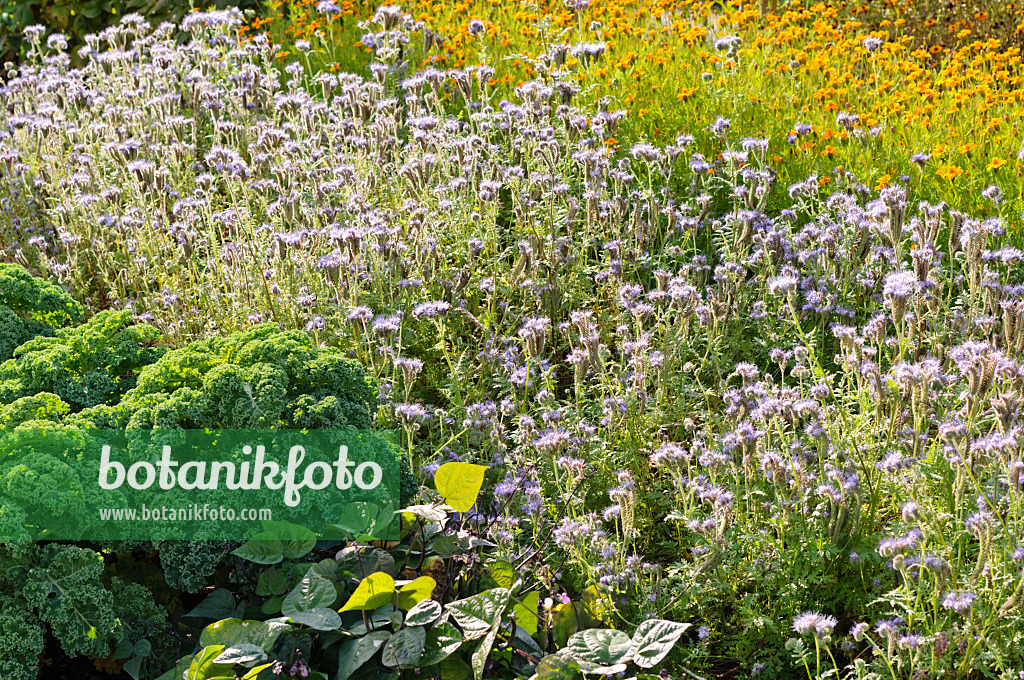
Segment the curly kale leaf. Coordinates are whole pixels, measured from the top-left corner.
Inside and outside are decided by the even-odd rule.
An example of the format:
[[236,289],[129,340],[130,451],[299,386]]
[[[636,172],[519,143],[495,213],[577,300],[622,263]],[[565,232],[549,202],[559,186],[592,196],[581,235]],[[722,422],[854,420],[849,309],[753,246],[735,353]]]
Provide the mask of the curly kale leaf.
[[43,279],[33,277],[20,265],[4,262],[0,267],[0,304],[18,312],[28,313],[33,319],[57,326],[80,321],[84,317],[81,305],[56,285]]
[[278,428],[371,428],[377,396],[360,364],[343,356],[335,350],[317,348],[310,336],[299,331],[282,331],[272,324],[262,324],[224,338],[211,338],[168,353],[141,372],[135,388],[125,395],[120,404],[129,414],[129,428],[161,427],[251,429]]
[[159,358],[166,350],[153,344],[161,337],[159,331],[151,326],[133,323],[131,311],[126,310],[100,312],[83,325],[56,331],[54,336],[38,336],[19,346],[14,352],[14,358],[0,365],[0,400],[9,402],[20,397],[46,392],[56,394],[75,412],[94,405],[116,403],[123,394],[135,386],[136,373]]
[[55,335],[55,329],[49,325],[38,321],[23,319],[8,307],[0,305],[0,362],[11,358],[16,348],[36,336],[51,336]]
[[22,397],[9,404],[0,407],[0,429],[11,429],[30,421],[50,421],[56,423],[70,411],[70,407],[56,395],[46,392],[40,392],[34,395]]
[[235,546],[235,543],[222,541],[164,541],[159,544],[160,561],[164,569],[164,576],[169,586],[182,591],[192,593],[200,591],[209,584],[209,579]]
[[0,362],[11,358],[16,348],[36,336],[53,336],[55,328],[81,320],[83,314],[81,306],[68,294],[52,283],[32,277],[25,269],[15,264],[5,263],[0,265]]
[[5,498],[19,505],[34,517],[47,516],[58,522],[75,522],[85,512],[84,493],[77,472],[68,464],[45,453],[31,453],[24,456],[3,473],[0,483]]
[[114,612],[113,595],[99,582],[104,566],[102,555],[92,550],[72,545],[48,544],[40,548],[38,560],[27,572],[21,594],[28,606],[35,610],[41,620],[49,625],[55,637],[69,656],[84,655],[107,657],[123,634],[121,623]]
[[44,631],[35,616],[20,603],[13,598],[0,595],[0,677],[4,680],[35,680],[38,672],[39,654],[43,651],[44,641]]

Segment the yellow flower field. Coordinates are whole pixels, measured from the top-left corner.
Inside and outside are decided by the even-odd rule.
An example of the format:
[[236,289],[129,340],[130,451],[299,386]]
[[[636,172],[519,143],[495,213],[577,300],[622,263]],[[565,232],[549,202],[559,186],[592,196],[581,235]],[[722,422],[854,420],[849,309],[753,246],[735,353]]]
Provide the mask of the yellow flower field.
[[[1018,117],[1023,98],[1020,49],[973,33],[970,22],[962,21],[950,49],[934,44],[926,50],[927,25],[880,19],[860,3],[780,3],[777,12],[757,5],[676,0],[546,0],[539,2],[415,0],[403,8],[426,25],[428,40],[410,47],[416,61],[442,68],[470,67],[486,59],[500,68],[489,84],[499,92],[533,76],[532,63],[548,43],[604,43],[605,53],[586,64],[569,55],[564,65],[573,70],[586,100],[610,99],[609,107],[629,110],[619,138],[670,139],[684,132],[701,138],[711,120],[720,115],[731,119],[735,136],[770,136],[772,157],[784,162],[781,181],[802,177],[815,168],[826,184],[830,173],[851,172],[873,189],[904,178],[926,198],[969,210],[981,206],[980,190],[998,183],[1007,196],[1007,217],[1017,223],[1021,198],[1022,134]],[[343,0],[339,17],[317,14],[315,0],[290,0],[274,4],[271,19],[256,24],[284,44],[323,37],[342,67],[361,57],[359,19],[366,17],[377,5]],[[486,28],[475,36],[470,30],[470,21],[481,20]],[[797,123],[812,126],[809,134],[794,134]],[[721,39],[735,35],[741,43]]]

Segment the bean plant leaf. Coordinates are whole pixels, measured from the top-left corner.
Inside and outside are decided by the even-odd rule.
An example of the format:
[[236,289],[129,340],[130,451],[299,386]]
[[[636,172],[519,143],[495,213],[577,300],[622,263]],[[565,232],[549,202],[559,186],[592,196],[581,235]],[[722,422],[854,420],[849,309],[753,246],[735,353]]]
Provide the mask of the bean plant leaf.
[[595,675],[602,676],[613,675],[623,673],[628,669],[626,663],[620,663],[609,666],[605,666],[600,664],[596,664],[585,661],[579,661],[580,668],[583,673],[589,675]]
[[398,593],[397,604],[397,608],[405,610],[409,610],[420,602],[429,598],[432,594],[437,584],[435,580],[428,576],[421,576],[401,587]]
[[516,603],[513,608],[514,615],[516,624],[523,628],[531,635],[536,635],[538,629],[539,619],[538,615],[539,597],[539,591],[534,591],[521,598],[521,603]]
[[232,554],[244,560],[258,564],[275,564],[281,562],[284,558],[283,551],[279,543],[261,539],[255,537],[234,550]]
[[337,591],[335,585],[330,581],[315,573],[311,573],[304,577],[299,583],[284,599],[281,611],[284,616],[291,616],[296,613],[331,606],[337,598]]
[[466,640],[470,640],[485,636],[490,630],[498,625],[506,609],[510,599],[510,592],[503,588],[495,588],[478,594],[474,596],[447,604],[446,608],[451,614],[462,629]]
[[421,659],[421,667],[428,667],[439,663],[457,650],[463,642],[463,637],[455,626],[447,622],[439,622],[428,630],[424,653]]
[[316,544],[316,536],[313,531],[305,527],[285,522],[269,521],[263,521],[264,531],[256,536],[263,538],[267,538],[278,541],[284,556],[290,559],[299,559],[312,551]]
[[189,617],[213,619],[219,620],[229,618],[234,612],[236,606],[236,602],[234,596],[231,591],[225,588],[217,588],[196,607],[183,616]]
[[612,665],[620,663],[627,658],[631,651],[632,641],[626,633],[609,629],[590,629],[574,633],[568,640],[567,648],[570,654],[579,661],[585,661],[597,664]]
[[558,653],[548,655],[543,658],[537,666],[534,674],[530,680],[582,680],[582,673],[578,662],[563,650]]
[[439,618],[442,612],[442,607],[439,602],[429,599],[424,599],[409,609],[404,623],[408,626],[424,626],[429,624]]
[[440,664],[440,676],[441,680],[463,680],[470,675],[471,669],[460,656],[452,655],[444,659]]
[[222,645],[214,645],[203,649],[198,653],[183,676],[184,680],[206,680],[218,676],[225,676],[233,670],[231,664],[222,664],[215,661],[226,648]]
[[381,662],[386,666],[402,668],[413,668],[419,664],[424,650],[426,639],[426,631],[421,627],[408,627],[400,630],[389,638],[384,647]]
[[342,621],[339,613],[329,608],[316,608],[298,612],[288,615],[293,622],[304,625],[315,630],[322,631],[338,630],[341,627]]
[[339,611],[341,612],[357,610],[371,610],[393,601],[395,596],[395,586],[394,579],[389,575],[383,572],[376,572],[362,580],[348,601]]
[[202,632],[200,636],[200,646],[205,647],[218,644],[227,647],[249,644],[257,645],[266,651],[270,650],[282,633],[290,629],[290,625],[284,622],[276,621],[243,621],[236,618],[230,618],[210,624]]
[[216,664],[242,664],[265,660],[267,655],[263,648],[257,645],[245,643],[229,647],[223,650],[212,662]]
[[262,596],[274,596],[283,595],[287,589],[287,577],[282,569],[276,568],[264,571],[259,575],[255,594]]
[[686,623],[681,623],[664,620],[646,620],[640,624],[632,639],[630,655],[634,663],[641,668],[651,668],[660,662],[671,650],[680,637],[692,624]]
[[497,626],[494,626],[487,634],[479,646],[474,652],[471,658],[471,664],[475,680],[482,680],[487,660],[489,656],[498,632]]
[[362,637],[342,643],[339,652],[338,671],[334,680],[346,680],[378,651],[392,635],[387,631],[373,631]]
[[403,509],[401,512],[416,517],[420,517],[430,522],[440,522],[448,516],[445,510],[440,507],[429,505],[414,505]]
[[487,466],[458,462],[449,462],[439,467],[435,473],[434,481],[438,492],[452,508],[458,512],[468,512],[475,504],[483,484]]

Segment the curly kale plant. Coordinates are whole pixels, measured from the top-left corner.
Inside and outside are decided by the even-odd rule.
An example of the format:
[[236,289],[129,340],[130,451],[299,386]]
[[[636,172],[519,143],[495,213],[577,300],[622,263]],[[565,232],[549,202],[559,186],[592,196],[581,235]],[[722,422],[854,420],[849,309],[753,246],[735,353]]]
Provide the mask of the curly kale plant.
[[65,292],[57,286],[44,280],[32,277],[22,266],[9,263],[0,263],[0,362],[10,359],[15,348],[36,336],[53,336],[56,328],[81,320],[83,314],[81,306]]
[[81,326],[58,330],[51,336],[35,337],[16,349],[13,358],[0,365],[0,403],[35,397],[41,393],[55,395],[66,405],[68,412],[76,412],[91,406],[117,403],[122,395],[135,385],[135,372],[157,360],[167,350],[155,345],[160,336],[159,330],[151,326],[133,323],[131,311],[102,311]]
[[371,405],[376,406],[377,396],[360,363],[343,356],[339,350],[317,348],[310,336],[300,331],[283,332],[274,324],[263,324],[227,337],[202,340],[168,353],[140,373],[136,387],[125,394],[119,405],[129,428],[165,427],[247,429],[294,428],[369,429],[372,422]]
[[[83,460],[90,455],[81,428],[146,429],[323,429],[370,429],[379,397],[361,365],[336,350],[320,348],[305,333],[265,325],[169,351],[160,345],[159,330],[136,322],[129,311],[102,311],[80,326],[63,329],[49,325],[75,318],[48,302],[32,319],[46,328],[14,349],[0,367],[0,426],[6,434],[0,447],[0,535],[21,540],[0,542],[0,679],[34,679],[45,634],[52,633],[68,656],[87,655],[96,658],[98,666],[138,678],[158,675],[174,657],[167,631],[184,626],[182,593],[202,591],[231,570],[235,543],[204,540],[64,545],[29,540],[47,535],[47,522],[28,523],[27,516],[87,524],[112,498],[99,499],[86,482]],[[40,437],[59,442],[53,453],[25,452]],[[403,497],[417,486],[403,460]],[[23,291],[50,290],[33,279],[17,278]],[[21,298],[5,297],[25,305],[33,293],[24,291]],[[123,567],[148,562],[150,570]]]

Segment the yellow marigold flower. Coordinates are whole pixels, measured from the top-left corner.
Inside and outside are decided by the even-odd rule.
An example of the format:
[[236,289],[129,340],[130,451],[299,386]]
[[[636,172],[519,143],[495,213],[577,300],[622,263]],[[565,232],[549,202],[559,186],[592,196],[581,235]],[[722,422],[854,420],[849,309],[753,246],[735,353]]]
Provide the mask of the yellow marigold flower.
[[1003,158],[993,157],[986,167],[986,170],[991,171],[995,170],[1006,164],[1006,162]]

